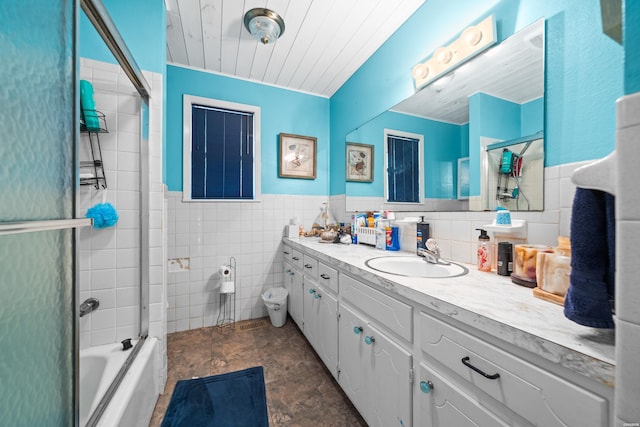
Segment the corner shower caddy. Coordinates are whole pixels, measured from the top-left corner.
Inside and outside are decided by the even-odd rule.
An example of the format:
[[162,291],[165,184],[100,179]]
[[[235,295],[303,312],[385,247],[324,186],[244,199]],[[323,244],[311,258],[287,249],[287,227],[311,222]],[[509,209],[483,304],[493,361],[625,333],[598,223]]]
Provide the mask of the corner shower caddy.
[[79,162],[80,170],[80,185],[93,185],[97,190],[107,188],[107,184],[102,157],[99,135],[101,133],[108,133],[105,116],[102,112],[95,110],[91,111],[83,110],[83,115],[90,114],[94,115],[99,120],[99,128],[94,128],[88,129],[85,124],[84,120],[81,121],[80,128],[80,132],[84,134],[88,134],[89,142],[89,146],[91,154],[91,160],[84,160]]
[[231,326],[235,321],[236,298],[235,294],[236,286],[236,259],[231,256],[227,265],[230,271],[230,276],[229,280],[232,284],[232,292],[225,292],[221,278],[219,302],[219,311],[216,325],[221,328],[227,326]]

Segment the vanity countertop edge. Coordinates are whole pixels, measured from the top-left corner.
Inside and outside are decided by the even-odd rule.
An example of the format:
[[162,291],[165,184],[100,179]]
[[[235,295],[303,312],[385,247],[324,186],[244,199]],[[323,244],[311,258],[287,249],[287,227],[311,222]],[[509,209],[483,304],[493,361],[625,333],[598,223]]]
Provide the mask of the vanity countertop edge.
[[379,288],[437,312],[564,367],[609,386],[613,387],[615,379],[615,359],[614,330],[605,330],[586,327],[575,323],[565,317],[561,306],[534,297],[531,289],[513,284],[509,278],[492,273],[478,271],[474,265],[465,265],[470,271],[465,276],[449,278],[419,278],[398,276],[375,271],[364,264],[368,259],[381,256],[408,256],[410,252],[381,251],[369,246],[320,243],[318,238],[285,238],[283,242],[351,275]]

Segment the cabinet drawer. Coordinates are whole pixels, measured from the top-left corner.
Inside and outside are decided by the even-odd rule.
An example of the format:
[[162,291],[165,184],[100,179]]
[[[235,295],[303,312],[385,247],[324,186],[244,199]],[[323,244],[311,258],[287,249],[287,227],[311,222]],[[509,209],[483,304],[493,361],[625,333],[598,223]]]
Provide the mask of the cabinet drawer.
[[468,394],[468,390],[461,389],[446,378],[437,373],[437,369],[432,369],[421,362],[418,380],[418,389],[421,426],[445,427],[449,426],[462,427],[492,426],[508,427],[509,425],[495,414],[477,403],[483,401],[475,394]]
[[285,262],[291,262],[292,260],[292,251],[293,251],[291,247],[286,245],[283,245],[282,254],[283,252],[283,257]]
[[340,291],[343,298],[359,309],[370,317],[408,341],[412,341],[413,334],[412,321],[412,307],[396,299],[374,289],[342,273],[339,277]]
[[[606,399],[590,392],[509,353],[482,341],[463,331],[421,311],[420,316],[420,346],[423,352],[446,366],[464,379],[468,383],[478,388],[506,406],[533,424],[540,426],[562,426],[575,425],[596,427],[608,424],[608,403]],[[493,377],[488,379],[482,373]]]
[[293,266],[297,269],[301,271],[303,271],[303,267],[304,259],[303,254],[302,252],[292,248],[291,253],[291,262]]
[[304,254],[303,259],[304,275],[315,280],[318,278],[318,261],[306,254]]
[[337,294],[339,290],[338,283],[338,271],[320,262],[318,266],[319,279],[318,280],[319,284]]

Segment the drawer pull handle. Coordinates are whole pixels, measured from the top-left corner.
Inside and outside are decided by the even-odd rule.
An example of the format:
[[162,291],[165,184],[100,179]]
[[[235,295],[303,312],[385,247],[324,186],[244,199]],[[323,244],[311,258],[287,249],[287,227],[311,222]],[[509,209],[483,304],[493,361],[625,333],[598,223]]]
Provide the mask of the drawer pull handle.
[[467,356],[461,359],[461,362],[466,366],[485,377],[485,378],[493,380],[497,379],[501,376],[499,375],[501,374],[497,373],[490,375],[484,372],[478,368],[472,365],[469,361],[470,358]]
[[365,339],[365,343],[368,345],[370,345],[374,343],[375,342],[375,338],[372,336],[366,336]]
[[319,276],[322,278],[326,280],[329,280],[330,278],[330,276],[324,273],[323,273]]
[[432,382],[430,381],[421,381],[420,384],[420,388],[423,393],[427,394],[434,389],[434,386]]
[[296,261],[300,260],[300,258],[295,256],[293,256],[292,259]]
[[310,264],[305,264],[305,268],[310,269],[312,268],[312,265]]
[[316,299],[317,299],[321,298],[321,294],[316,293],[314,297]]
[[309,294],[312,294],[316,292],[315,289],[311,288],[309,290]]
[[357,335],[359,335],[361,332],[362,334],[363,328],[360,326],[355,326],[354,329],[354,333]]
[[285,255],[289,255],[291,253],[287,251],[283,251],[283,252]]

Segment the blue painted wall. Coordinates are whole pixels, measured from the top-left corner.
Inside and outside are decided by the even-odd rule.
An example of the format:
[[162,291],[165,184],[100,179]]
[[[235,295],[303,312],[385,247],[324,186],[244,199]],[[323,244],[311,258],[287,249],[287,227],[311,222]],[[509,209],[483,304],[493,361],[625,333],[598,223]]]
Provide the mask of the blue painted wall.
[[346,182],[346,194],[353,196],[380,197],[384,194],[384,128],[388,129],[424,135],[425,139],[424,179],[425,185],[423,195],[428,198],[450,198],[455,197],[456,182],[451,180],[452,175],[451,171],[456,171],[458,158],[465,155],[463,151],[462,141],[469,141],[462,134],[467,127],[417,117],[388,111],[375,118],[348,135],[347,141],[374,145],[374,181],[370,183]]
[[544,98],[540,98],[521,105],[521,135],[525,136],[534,134],[544,129]]
[[[165,153],[168,160],[166,168],[166,183],[171,191],[182,191],[182,125],[183,94],[186,94],[257,106],[261,107],[261,192],[268,194],[328,195],[329,170],[329,99],[234,78],[168,65],[166,70],[167,74],[166,98],[167,118],[166,128],[167,144]],[[277,161],[278,155],[278,133],[286,133],[317,137],[317,178],[313,180],[279,178]],[[344,159],[344,145],[341,155]]]
[[640,3],[636,0],[624,0],[624,6],[623,19],[624,23],[623,28],[623,39],[625,55],[624,84],[625,94],[630,94],[640,92]]
[[[489,14],[494,14],[497,22],[498,37],[501,41],[540,18],[546,18],[546,74],[545,100],[546,165],[550,166],[606,156],[615,146],[615,100],[623,94],[623,48],[601,32],[600,4],[594,0],[588,2],[572,0],[507,0],[488,2],[479,2],[475,0],[458,0],[454,14],[449,0],[429,0],[331,97],[331,147],[334,152],[343,153],[346,134],[414,93],[411,68],[472,23]],[[333,162],[331,166],[331,194],[345,193],[344,162]]]
[[[157,73],[164,74],[166,61],[166,10],[163,0],[103,0],[103,3],[109,14],[140,68]],[[79,56],[110,63],[117,63],[115,59],[83,12],[80,13]]]

